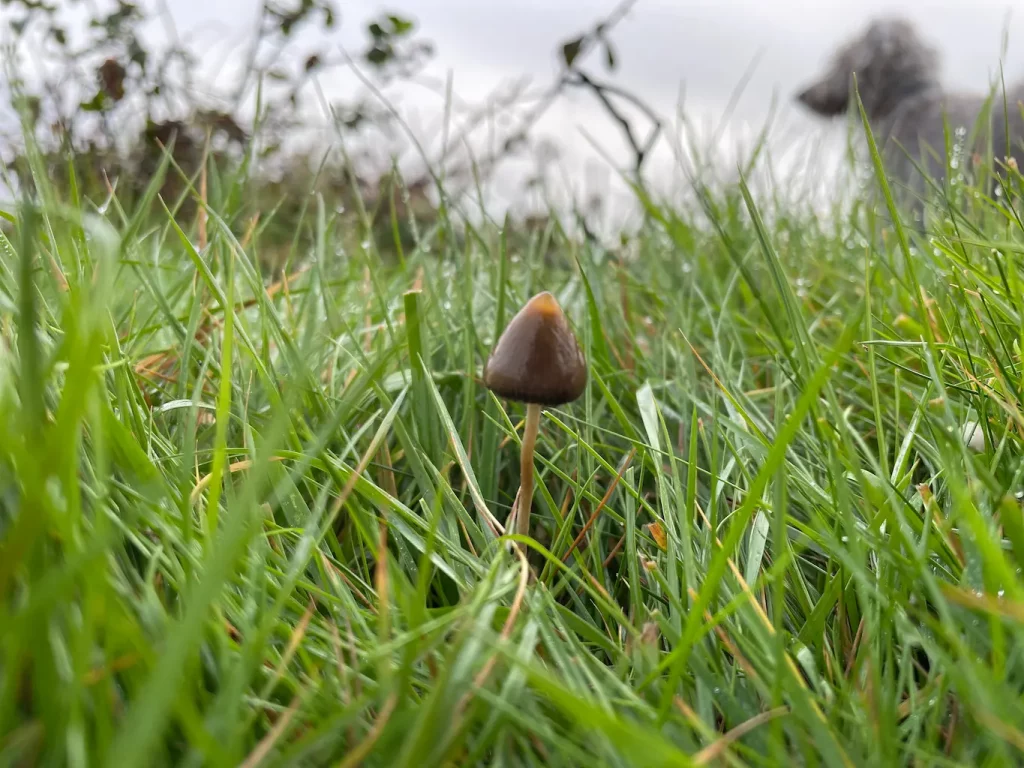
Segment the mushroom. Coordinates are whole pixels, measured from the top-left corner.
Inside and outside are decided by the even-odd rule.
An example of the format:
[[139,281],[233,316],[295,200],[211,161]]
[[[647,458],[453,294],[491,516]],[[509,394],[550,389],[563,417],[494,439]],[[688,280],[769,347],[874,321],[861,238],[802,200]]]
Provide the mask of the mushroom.
[[521,454],[521,481],[515,515],[516,533],[528,535],[533,493],[533,459],[542,406],[558,406],[576,400],[583,392],[588,377],[585,358],[562,310],[554,296],[546,291],[536,295],[513,317],[497,342],[485,366],[483,383],[499,397],[525,403],[527,407]]

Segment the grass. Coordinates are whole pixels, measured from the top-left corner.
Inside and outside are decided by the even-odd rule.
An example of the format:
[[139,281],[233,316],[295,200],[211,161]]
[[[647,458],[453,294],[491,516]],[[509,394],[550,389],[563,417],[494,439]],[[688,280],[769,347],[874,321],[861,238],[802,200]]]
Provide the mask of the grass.
[[[191,188],[205,213],[187,222],[158,192],[167,162],[142,200],[125,211],[117,198],[82,200],[73,174],[51,179],[36,166],[36,195],[3,211],[9,223],[0,256],[0,764],[89,766],[482,765],[1012,765],[1024,750],[1024,537],[1020,339],[1024,328],[1024,228],[1005,196],[986,196],[963,180],[950,186],[926,233],[892,225],[873,189],[830,218],[752,198],[744,186],[698,194],[703,205],[682,209],[641,196],[648,219],[618,255],[567,237],[555,224],[529,237],[492,222],[466,223],[447,205],[436,221],[411,222],[417,246],[397,252],[361,219],[311,197],[283,268],[269,271],[260,253],[273,212],[251,219],[242,204],[249,174],[214,168]],[[509,549],[485,521],[506,518],[517,488],[522,406],[497,400],[480,383],[488,349],[513,313],[538,290],[553,290],[576,327],[591,370],[586,394],[573,405],[544,411],[529,561]],[[965,425],[979,424],[983,450],[965,445]],[[1003,188],[1021,191],[1022,177],[1010,169]]]

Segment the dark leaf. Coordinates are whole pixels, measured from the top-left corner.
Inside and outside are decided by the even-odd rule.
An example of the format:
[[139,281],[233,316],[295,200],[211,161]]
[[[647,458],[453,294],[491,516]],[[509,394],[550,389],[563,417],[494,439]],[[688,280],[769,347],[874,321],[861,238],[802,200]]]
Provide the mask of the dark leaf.
[[133,38],[128,47],[129,57],[129,61],[138,65],[144,73],[148,62],[148,54],[144,47],[139,42],[137,39]]
[[564,43],[562,47],[562,55],[565,65],[570,68],[572,67],[574,62],[581,51],[583,42],[582,36]]
[[304,65],[305,72],[309,72],[319,67],[323,63],[319,54],[313,54],[308,57]]
[[604,45],[606,65],[609,70],[615,70],[617,62],[614,49],[610,42],[605,39]]
[[51,30],[51,34],[55,41],[61,46],[66,46],[67,42],[66,34],[65,30],[59,27],[53,27]]
[[126,70],[115,58],[108,58],[97,70],[98,81],[103,92],[114,102],[120,101],[125,96],[125,84]]
[[79,107],[82,111],[89,112],[98,112],[103,111],[106,103],[106,95],[102,90],[98,90],[91,100],[80,103]]
[[367,61],[376,66],[381,66],[387,62],[392,56],[393,52],[390,46],[382,47],[378,45],[371,48],[365,55]]
[[503,145],[503,150],[509,154],[514,153],[522,149],[525,144],[525,137],[521,135],[516,135],[506,139]]
[[388,35],[378,23],[374,22],[368,25],[368,30],[372,37],[377,40],[382,39]]
[[393,34],[397,36],[402,36],[412,31],[414,27],[414,22],[394,15],[389,15],[388,19],[391,25]]
[[354,130],[360,127],[362,123],[366,120],[366,116],[361,111],[357,110],[352,113],[343,121],[343,125],[350,130]]

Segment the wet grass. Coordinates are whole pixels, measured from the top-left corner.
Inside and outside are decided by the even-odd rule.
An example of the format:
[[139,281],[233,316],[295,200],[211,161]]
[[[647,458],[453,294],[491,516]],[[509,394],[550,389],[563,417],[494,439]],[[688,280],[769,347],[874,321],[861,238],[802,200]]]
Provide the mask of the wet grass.
[[[648,222],[616,252],[566,237],[555,224],[528,237],[496,222],[466,223],[454,201],[436,221],[411,222],[417,245],[400,253],[359,219],[311,197],[286,263],[270,272],[260,255],[271,212],[255,221],[238,204],[247,178],[210,170],[203,221],[185,220],[152,189],[134,209],[79,198],[75,178],[36,179],[37,195],[3,211],[10,224],[0,247],[0,757],[3,765],[898,765],[1013,765],[1024,747],[1024,539],[1020,336],[1024,328],[1024,231],[1005,195],[988,197],[959,181],[923,231],[893,226],[875,191],[826,220],[801,207],[757,206],[742,186],[698,195],[703,205],[683,208],[644,198]],[[479,379],[490,346],[514,312],[536,291],[552,290],[574,324],[589,363],[589,387],[577,403],[544,410],[536,462],[538,482],[528,560],[510,550],[487,519],[505,520],[516,492],[523,406],[494,398]]]

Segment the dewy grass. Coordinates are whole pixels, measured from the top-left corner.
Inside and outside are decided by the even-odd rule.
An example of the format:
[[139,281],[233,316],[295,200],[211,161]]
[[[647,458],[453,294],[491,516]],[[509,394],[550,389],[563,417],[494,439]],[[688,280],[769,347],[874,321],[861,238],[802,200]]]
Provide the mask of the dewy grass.
[[[158,193],[166,162],[137,209],[78,198],[74,181],[36,176],[34,198],[5,208],[0,251],[0,765],[334,765],[1012,765],[1024,758],[1024,487],[1021,336],[1024,331],[1023,231],[1013,207],[1023,179],[1005,168],[1001,197],[968,186],[932,210],[927,231],[893,228],[874,191],[826,219],[794,203],[761,211],[748,188],[697,189],[700,207],[675,209],[642,196],[648,220],[629,240],[633,261],[569,239],[555,226],[540,236],[448,215],[412,226],[417,244],[395,259],[395,243],[320,199],[305,207],[280,271],[265,262],[267,223],[238,208],[249,179],[208,167],[205,234]],[[591,369],[587,389],[576,403],[551,410],[537,447],[532,568],[494,535],[517,493],[520,408],[491,396],[480,380],[483,363],[510,312],[536,290],[551,290],[572,321]],[[965,424],[981,430],[972,446],[964,443]]]

